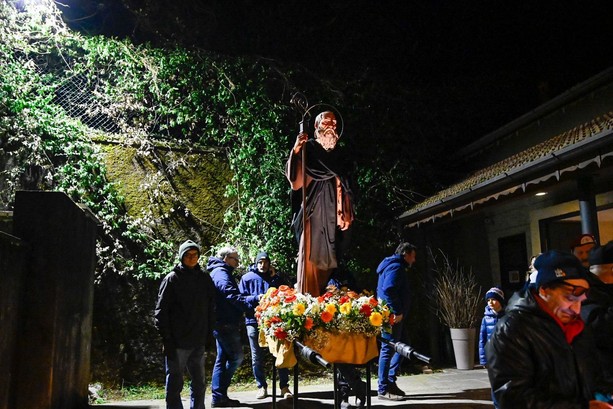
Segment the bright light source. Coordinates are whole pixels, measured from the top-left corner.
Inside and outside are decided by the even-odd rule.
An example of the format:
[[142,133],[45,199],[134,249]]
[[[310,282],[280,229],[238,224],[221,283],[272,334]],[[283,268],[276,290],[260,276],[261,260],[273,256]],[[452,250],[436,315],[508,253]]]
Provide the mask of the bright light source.
[[538,192],[534,195],[537,196],[544,196],[548,193],[546,192]]

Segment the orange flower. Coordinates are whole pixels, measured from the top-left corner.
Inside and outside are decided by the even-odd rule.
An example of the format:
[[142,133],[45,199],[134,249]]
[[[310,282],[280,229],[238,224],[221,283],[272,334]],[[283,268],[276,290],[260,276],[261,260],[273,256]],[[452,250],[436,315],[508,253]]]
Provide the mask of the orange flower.
[[297,299],[296,295],[292,294],[292,295],[287,296],[284,301],[287,303],[291,303]]
[[290,288],[290,287],[286,285],[281,285],[281,287],[280,285],[278,289],[279,291],[280,292],[286,292],[291,289]]
[[311,317],[307,317],[304,323],[304,328],[307,330],[311,330],[314,324],[314,322],[312,318]]
[[329,323],[333,318],[333,314],[327,311],[323,311],[320,316],[321,320],[325,323]]
[[395,323],[395,314],[390,314],[389,317],[389,323],[390,325],[394,325]]
[[347,294],[348,297],[352,299],[356,299],[359,298],[359,294],[354,291],[348,291]]
[[374,307],[376,307],[378,304],[378,300],[376,298],[372,297],[369,300],[369,304]]

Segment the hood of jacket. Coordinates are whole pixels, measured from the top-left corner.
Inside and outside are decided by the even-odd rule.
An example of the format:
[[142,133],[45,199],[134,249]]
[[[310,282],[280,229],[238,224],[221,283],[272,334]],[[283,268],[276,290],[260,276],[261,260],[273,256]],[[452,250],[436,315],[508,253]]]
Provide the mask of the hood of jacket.
[[207,264],[207,271],[210,273],[217,268],[221,267],[222,268],[230,273],[234,270],[234,268],[226,263],[221,259],[216,257],[209,257]]
[[377,268],[377,274],[381,274],[385,269],[394,264],[398,264],[398,267],[403,267],[408,265],[404,260],[403,256],[395,254],[387,257],[381,261]]

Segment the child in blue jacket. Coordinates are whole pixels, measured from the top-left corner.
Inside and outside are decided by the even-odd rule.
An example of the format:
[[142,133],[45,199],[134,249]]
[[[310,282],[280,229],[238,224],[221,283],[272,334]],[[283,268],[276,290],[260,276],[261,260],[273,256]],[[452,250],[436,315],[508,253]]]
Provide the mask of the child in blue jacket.
[[[504,308],[505,302],[504,297],[504,293],[499,287],[492,287],[487,292],[485,296],[486,304],[479,335],[479,359],[481,365],[486,365],[487,363],[486,359],[485,346],[492,333],[493,333],[497,322],[504,314]],[[492,391],[492,400],[495,408],[499,407]]]
[[481,366],[486,364],[485,344],[493,332],[498,320],[504,313],[504,304],[505,304],[503,291],[497,287],[493,287],[488,290],[485,296],[486,304],[483,318],[481,324],[479,339],[479,357]]

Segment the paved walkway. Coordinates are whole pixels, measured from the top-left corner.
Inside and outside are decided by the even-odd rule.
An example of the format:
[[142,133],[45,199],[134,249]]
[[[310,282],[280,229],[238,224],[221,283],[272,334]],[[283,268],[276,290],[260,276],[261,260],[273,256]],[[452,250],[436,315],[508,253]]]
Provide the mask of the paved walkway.
[[[376,380],[372,381],[371,408],[395,407],[417,409],[485,409],[493,408],[490,396],[490,388],[486,370],[482,369],[467,370],[445,369],[436,373],[406,376],[400,377],[397,381],[398,386],[408,394],[406,400],[397,402],[379,400],[376,396]],[[303,409],[320,408],[333,408],[333,385],[329,383],[320,385],[310,385],[300,388],[297,408]],[[248,408],[265,409],[272,408],[272,397],[261,400],[255,399],[255,389],[254,391],[234,392],[230,391],[229,396],[240,401],[242,405],[236,408]],[[91,408],[109,409],[114,408],[149,409],[165,409],[165,400],[151,400],[149,401],[128,401],[102,405],[96,405]],[[293,409],[293,400],[277,400],[277,409]],[[207,393],[206,406],[210,408],[210,397]],[[189,408],[189,403],[187,398],[184,402],[184,408]]]

